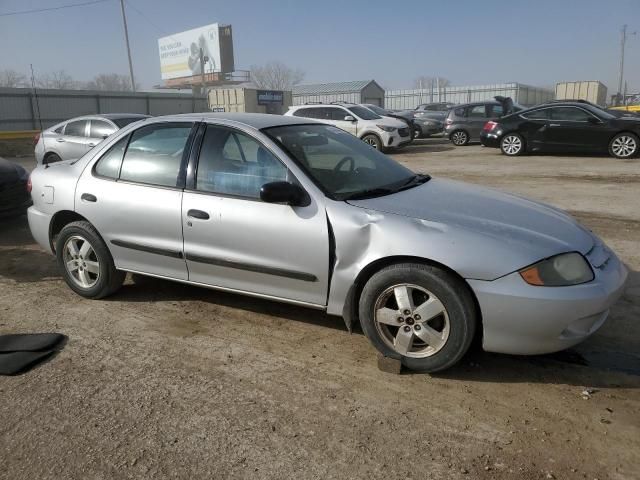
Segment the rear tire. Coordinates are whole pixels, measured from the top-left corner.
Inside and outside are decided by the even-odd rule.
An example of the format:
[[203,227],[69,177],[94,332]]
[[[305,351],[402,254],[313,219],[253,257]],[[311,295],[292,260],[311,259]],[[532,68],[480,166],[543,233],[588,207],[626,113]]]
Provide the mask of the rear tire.
[[635,134],[628,132],[622,132],[613,137],[609,144],[609,154],[615,158],[624,159],[632,158],[638,155],[640,147],[640,142],[638,138]]
[[58,162],[62,161],[61,157],[58,155],[54,153],[48,153],[44,158],[44,162],[45,164],[49,164]]
[[464,146],[468,144],[469,142],[469,135],[466,131],[462,130],[457,130],[453,132],[452,132],[449,138],[452,143],[457,146]]
[[436,267],[422,264],[404,263],[389,266],[374,274],[365,285],[359,300],[359,316],[364,333],[375,347],[385,356],[398,359],[409,369],[421,372],[435,372],[449,368],[459,361],[467,351],[475,335],[476,321],[475,305],[468,287],[461,279],[446,271]]
[[362,137],[362,141],[374,148],[380,151],[383,151],[383,147],[382,142],[379,137],[373,134],[368,134]]
[[509,156],[517,156],[522,155],[525,151],[525,143],[523,138],[521,135],[514,133],[510,133],[503,136],[500,142],[500,148],[503,154]]
[[77,293],[85,298],[98,299],[108,296],[118,290],[124,281],[127,272],[116,270],[112,257],[106,245],[94,227],[88,221],[78,221],[67,224],[60,232],[56,241],[56,257],[64,278],[68,286]]

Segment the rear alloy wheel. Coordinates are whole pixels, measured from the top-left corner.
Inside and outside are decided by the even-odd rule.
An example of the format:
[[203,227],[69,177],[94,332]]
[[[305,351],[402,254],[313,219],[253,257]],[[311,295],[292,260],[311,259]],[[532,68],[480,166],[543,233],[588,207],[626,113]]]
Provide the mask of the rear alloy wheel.
[[363,142],[380,151],[382,151],[382,143],[379,138],[375,135],[371,134],[367,134],[369,135],[365,135],[362,139]]
[[126,273],[115,268],[113,259],[106,245],[94,227],[87,221],[75,221],[63,227],[56,239],[56,257],[63,274],[64,279],[69,287],[83,297],[97,299],[105,297],[116,291],[123,283]]
[[371,342],[384,356],[398,359],[409,369],[424,372],[433,372],[445,369],[459,361],[468,349],[475,332],[476,322],[475,307],[467,285],[461,280],[448,272],[433,266],[421,264],[396,264],[384,268],[372,276],[364,286],[359,302],[359,317],[364,333]]
[[500,144],[501,151],[508,156],[516,156],[521,155],[524,151],[524,143],[523,139],[520,135],[516,134],[508,134],[503,137]]
[[451,142],[455,145],[458,146],[463,146],[468,144],[469,140],[469,136],[466,131],[460,130],[453,132],[450,137]]
[[639,141],[637,136],[631,133],[619,133],[611,141],[609,147],[609,152],[613,157],[624,159],[633,157],[637,155],[639,150]]

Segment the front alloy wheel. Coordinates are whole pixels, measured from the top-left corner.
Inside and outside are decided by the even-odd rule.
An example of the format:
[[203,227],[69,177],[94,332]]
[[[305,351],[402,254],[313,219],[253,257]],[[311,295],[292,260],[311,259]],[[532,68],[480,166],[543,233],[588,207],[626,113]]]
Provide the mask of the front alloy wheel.
[[504,154],[508,156],[515,156],[520,155],[523,151],[523,142],[522,137],[516,134],[508,134],[502,138],[501,143],[501,149]]
[[420,358],[432,356],[443,348],[449,336],[450,325],[447,310],[439,299],[431,292],[420,286],[412,284],[403,284],[390,287],[379,296],[375,308],[375,325],[379,335],[385,343],[399,354],[407,357]]
[[611,141],[609,149],[611,155],[617,158],[629,158],[635,156],[638,152],[638,137],[630,133],[623,133],[615,136]]

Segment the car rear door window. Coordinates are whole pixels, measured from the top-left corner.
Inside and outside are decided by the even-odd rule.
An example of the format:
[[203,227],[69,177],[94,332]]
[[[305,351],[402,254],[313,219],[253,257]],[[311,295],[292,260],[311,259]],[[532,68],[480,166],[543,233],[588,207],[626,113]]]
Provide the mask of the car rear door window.
[[120,167],[127,143],[129,139],[129,135],[127,135],[114,145],[99,159],[94,168],[94,173],[99,176],[112,179],[117,179],[119,175]]
[[206,130],[200,152],[196,177],[196,189],[202,191],[250,198],[259,199],[261,186],[271,182],[287,180],[288,170],[274,155],[256,140],[249,136],[234,130],[209,125]]
[[476,106],[472,106],[467,109],[467,117],[472,119],[475,118],[486,118],[487,114],[485,105],[474,105]]
[[99,120],[91,120],[90,129],[90,138],[100,139],[105,138],[115,132],[116,128],[107,122]]
[[303,108],[296,110],[293,114],[293,115],[298,117],[313,118],[317,118],[316,113],[315,111],[319,109],[311,108]]
[[581,109],[574,107],[555,107],[551,109],[551,120],[569,121],[584,122],[588,121],[590,114]]
[[140,183],[171,187],[177,186],[177,182],[182,162],[185,147],[192,128],[192,123],[168,123],[164,124],[154,124],[140,128],[133,133],[122,163],[120,179]]
[[491,110],[490,111],[488,116],[494,118],[498,118],[503,116],[504,115],[504,111],[502,105],[488,105],[487,108]]
[[85,136],[87,121],[85,120],[81,120],[77,121],[68,122],[65,128],[64,134],[70,136],[84,137]]

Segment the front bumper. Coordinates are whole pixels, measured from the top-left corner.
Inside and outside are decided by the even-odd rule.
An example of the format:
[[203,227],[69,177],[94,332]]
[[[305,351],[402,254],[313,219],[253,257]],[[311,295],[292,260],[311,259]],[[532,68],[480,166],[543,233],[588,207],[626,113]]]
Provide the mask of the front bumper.
[[494,148],[500,148],[500,139],[498,135],[494,133],[482,131],[480,135],[480,141],[483,146]]
[[482,313],[483,325],[483,347],[486,351],[502,353],[528,355],[549,353],[565,349],[582,342],[601,327],[605,322],[611,307],[623,293],[628,273],[626,268],[612,251],[605,264],[593,269],[596,278],[589,283],[567,287],[541,287],[528,285],[516,272],[493,281],[467,280],[475,293]]
[[413,140],[410,128],[406,127],[406,135],[400,135],[399,131],[397,130],[393,132],[385,132],[379,133],[384,147],[397,147],[405,145],[412,142]]

